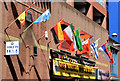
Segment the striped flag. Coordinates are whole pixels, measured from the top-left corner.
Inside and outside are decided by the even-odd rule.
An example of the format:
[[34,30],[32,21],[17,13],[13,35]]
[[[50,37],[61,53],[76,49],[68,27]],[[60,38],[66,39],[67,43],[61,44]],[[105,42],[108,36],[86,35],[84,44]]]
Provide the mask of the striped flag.
[[100,47],[99,50],[99,52],[100,50],[108,62],[110,62],[110,64],[113,64],[114,63],[113,58],[111,54],[111,52],[110,54],[106,46],[106,43]]
[[82,51],[83,50],[82,43],[80,38],[79,29],[78,29],[74,32],[75,34],[76,44],[79,51]]
[[[57,44],[63,41],[64,40],[63,31],[64,30],[61,30],[65,28],[60,25],[65,23],[64,22],[63,19],[57,23],[51,30],[54,40],[55,44]],[[67,26],[66,25],[66,27],[67,27]]]
[[90,46],[95,53],[95,61],[98,57],[98,40],[97,40],[90,45]]
[[73,27],[71,23],[70,25],[63,30],[64,38],[66,42],[70,45],[70,52],[72,52],[77,51],[77,47],[75,38],[74,34],[72,30],[73,30]]

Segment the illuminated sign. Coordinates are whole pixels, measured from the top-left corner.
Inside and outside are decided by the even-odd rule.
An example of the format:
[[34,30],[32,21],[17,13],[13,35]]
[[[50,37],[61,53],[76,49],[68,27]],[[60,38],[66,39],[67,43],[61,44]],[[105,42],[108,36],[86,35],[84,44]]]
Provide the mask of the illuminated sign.
[[6,42],[6,55],[18,55],[19,53],[19,41],[8,41],[10,42]]
[[58,58],[54,58],[53,61],[53,75],[63,76],[70,77],[84,78],[89,79],[96,79],[96,76],[95,78],[96,75],[95,76],[96,73],[96,68],[91,66],[82,65],[78,63],[71,62],[64,60],[62,60]]

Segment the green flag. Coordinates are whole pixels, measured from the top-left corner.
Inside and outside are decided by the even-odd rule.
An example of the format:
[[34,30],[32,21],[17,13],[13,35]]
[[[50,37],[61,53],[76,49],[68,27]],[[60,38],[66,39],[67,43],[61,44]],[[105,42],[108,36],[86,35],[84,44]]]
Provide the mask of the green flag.
[[73,33],[74,34],[73,26],[71,22],[70,26]]
[[110,51],[110,45],[107,47],[108,51]]
[[75,37],[78,50],[81,51],[83,50],[82,43],[80,39],[79,29],[78,28],[75,32]]

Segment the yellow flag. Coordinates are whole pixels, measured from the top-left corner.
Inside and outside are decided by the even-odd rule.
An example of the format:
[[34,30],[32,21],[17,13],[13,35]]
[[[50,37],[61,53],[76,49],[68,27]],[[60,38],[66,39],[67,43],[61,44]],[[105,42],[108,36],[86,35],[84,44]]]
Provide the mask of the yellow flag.
[[60,40],[64,40],[63,32],[61,27],[61,23],[60,22],[57,24],[58,28],[58,39]]
[[23,26],[24,26],[26,13],[25,14],[25,10],[21,15],[19,15],[18,19],[21,23]]

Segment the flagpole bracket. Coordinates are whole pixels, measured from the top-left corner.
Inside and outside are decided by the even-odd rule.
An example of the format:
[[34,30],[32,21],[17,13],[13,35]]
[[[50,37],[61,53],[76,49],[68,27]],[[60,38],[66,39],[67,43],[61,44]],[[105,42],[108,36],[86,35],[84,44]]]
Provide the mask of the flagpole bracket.
[[57,44],[57,49],[59,50],[60,43],[58,46]]
[[25,46],[25,47],[30,49],[30,47],[29,46],[25,44],[25,42],[22,37],[23,31],[20,35],[20,37],[22,40]]
[[6,31],[9,27],[6,27],[4,30],[5,33]]
[[49,45],[51,41],[51,40],[47,43],[47,47],[49,47]]
[[37,41],[39,45],[39,40],[41,40],[45,35],[46,34],[42,35]]
[[33,58],[34,61],[34,56],[32,55],[29,56]]
[[10,38],[7,32],[7,29],[10,27],[6,27],[4,30],[4,31],[10,41]]

